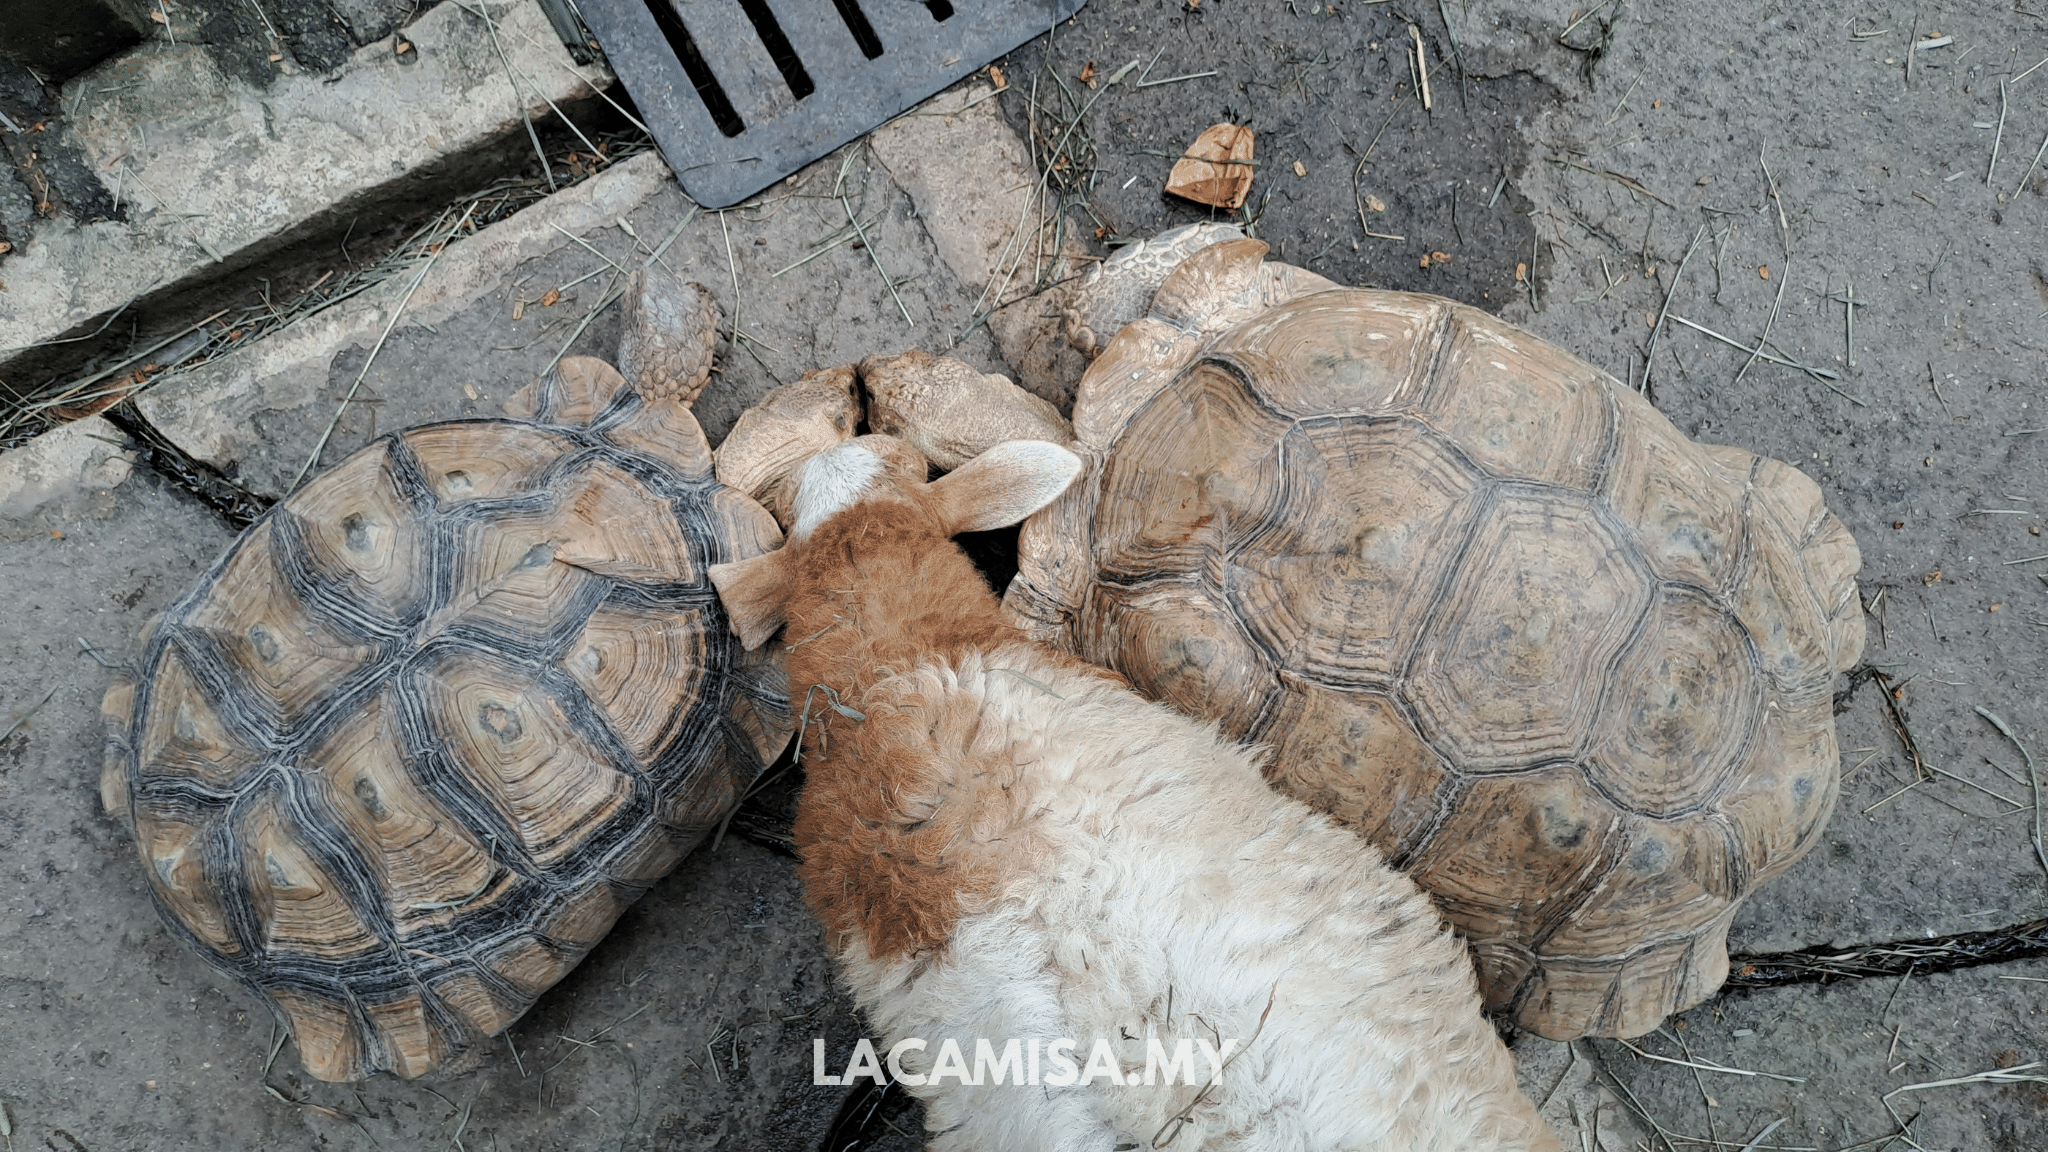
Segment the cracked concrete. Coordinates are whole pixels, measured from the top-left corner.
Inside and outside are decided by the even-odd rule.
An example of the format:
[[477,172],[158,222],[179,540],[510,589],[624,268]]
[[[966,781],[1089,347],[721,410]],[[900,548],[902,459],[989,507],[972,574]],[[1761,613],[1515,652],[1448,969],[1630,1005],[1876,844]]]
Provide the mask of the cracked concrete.
[[433,8],[406,32],[417,53],[396,57],[388,40],[362,48],[338,73],[279,76],[265,89],[218,70],[206,46],[154,41],[77,76],[62,88],[63,119],[54,126],[119,202],[122,218],[87,223],[66,215],[37,222],[0,264],[0,355],[66,334],[104,316],[140,294],[189,290],[304,236],[345,226],[355,213],[374,216],[489,142],[523,130],[522,112],[539,118],[611,81],[600,69],[576,69],[535,4],[489,4],[506,58],[523,79],[517,96],[484,21],[454,3]]

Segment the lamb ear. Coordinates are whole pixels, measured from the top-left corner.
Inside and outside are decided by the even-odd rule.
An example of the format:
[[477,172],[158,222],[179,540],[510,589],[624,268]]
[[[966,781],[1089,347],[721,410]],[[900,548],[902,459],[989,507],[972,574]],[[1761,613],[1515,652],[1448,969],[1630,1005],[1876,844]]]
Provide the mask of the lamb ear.
[[711,566],[709,575],[728,614],[731,629],[741,640],[745,649],[754,650],[766,643],[784,623],[787,603],[794,586],[795,566],[789,549],[785,547],[740,561]]
[[1081,459],[1070,450],[1045,441],[1018,440],[997,444],[929,486],[941,519],[951,534],[992,529],[1017,523],[1056,500],[1082,470]]

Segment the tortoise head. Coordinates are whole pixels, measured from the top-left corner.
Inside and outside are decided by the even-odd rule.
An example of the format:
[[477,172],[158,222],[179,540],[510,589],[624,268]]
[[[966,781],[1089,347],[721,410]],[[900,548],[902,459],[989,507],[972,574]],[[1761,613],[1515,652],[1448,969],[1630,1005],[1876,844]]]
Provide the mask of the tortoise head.
[[699,283],[685,281],[658,264],[637,270],[628,277],[622,299],[624,321],[616,367],[590,356],[562,357],[542,379],[518,391],[503,404],[511,417],[565,425],[587,425],[605,413],[621,390],[629,389],[653,408],[676,407],[687,409],[701,394],[709,378],[722,317],[715,297]]
[[713,294],[700,284],[683,280],[657,263],[634,272],[628,280],[622,307],[625,322],[619,345],[619,367],[627,383],[649,402],[669,402],[691,406],[707,384],[722,316]]
[[1125,247],[1087,272],[1062,310],[1066,339],[1090,360],[1100,355],[1124,326],[1146,315],[1159,288],[1179,264],[1201,250],[1224,241],[1244,239],[1244,233],[1235,225],[1203,222],[1169,230],[1149,239]]
[[784,547],[746,560],[713,566],[709,572],[730,617],[732,628],[749,650],[760,646],[781,626],[797,572],[813,534],[839,514],[858,505],[890,503],[903,505],[906,516],[930,516],[942,537],[1002,527],[1019,522],[1057,499],[1081,471],[1081,459],[1064,447],[1041,441],[1019,440],[1000,443],[937,480],[927,482],[928,461],[908,443],[887,435],[865,435],[814,456],[801,469],[794,498],[794,521]]

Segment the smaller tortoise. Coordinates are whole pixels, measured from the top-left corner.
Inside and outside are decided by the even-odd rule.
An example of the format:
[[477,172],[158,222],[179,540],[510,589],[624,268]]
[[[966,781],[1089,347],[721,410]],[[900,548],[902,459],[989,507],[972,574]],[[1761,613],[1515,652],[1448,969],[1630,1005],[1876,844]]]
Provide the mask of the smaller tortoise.
[[1202,225],[1117,254],[1082,282],[1067,319],[1076,346],[1100,351],[1078,388],[1072,423],[1088,472],[1024,527],[1005,611],[1037,636],[1126,675],[1142,692],[1272,748],[1272,782],[1362,832],[1423,886],[1472,945],[1488,1007],[1546,1038],[1641,1034],[1712,992],[1727,975],[1726,933],[1742,898],[1809,850],[1833,809],[1839,770],[1830,688],[1863,649],[1857,546],[1802,472],[1736,448],[1692,443],[1638,394],[1592,366],[1480,311],[1427,295],[1346,289],[1263,257],[1265,244]]
[[[594,358],[571,358],[506,405],[519,419],[442,422],[383,437],[327,471],[262,516],[156,624],[132,677],[118,679],[102,704],[110,730],[102,800],[132,830],[155,903],[171,931],[211,963],[267,995],[296,1038],[308,1073],[327,1081],[455,1068],[576,964],[632,902],[726,816],[792,732],[781,657],[746,653],[731,636],[707,570],[777,545],[777,524],[754,499],[713,479],[713,457],[689,406],[707,381],[719,315],[708,292],[655,271],[638,274],[627,297],[620,372]],[[853,433],[828,418],[795,435],[816,451]],[[846,369],[837,407],[851,408]]]

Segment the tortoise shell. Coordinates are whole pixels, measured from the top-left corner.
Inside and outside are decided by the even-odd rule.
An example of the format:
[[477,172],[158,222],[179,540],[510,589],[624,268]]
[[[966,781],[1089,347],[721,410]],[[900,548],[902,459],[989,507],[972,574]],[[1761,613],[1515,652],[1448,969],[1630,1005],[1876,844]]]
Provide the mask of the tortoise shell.
[[351,456],[266,513],[158,622],[132,677],[116,684],[105,702],[111,736],[102,798],[132,828],[156,906],[175,936],[270,999],[296,1037],[308,1072],[323,1080],[356,1079],[384,1069],[411,1078],[451,1062],[509,1024],[586,954],[618,916],[732,809],[791,732],[780,657],[746,653],[731,635],[707,569],[775,547],[781,534],[763,507],[717,482],[705,437],[675,389],[629,388],[608,364],[572,358],[526,400],[535,419],[442,422],[387,436]]
[[[1422,885],[1473,947],[1488,1006],[1543,1036],[1638,1035],[1716,989],[1727,974],[1725,937],[1739,901],[1811,848],[1833,808],[1840,770],[1831,710],[1832,680],[1863,648],[1857,546],[1802,472],[1738,449],[1694,444],[1633,390],[1585,362],[1480,311],[1430,295],[1326,289],[1267,307],[1199,342],[1198,316],[1162,325],[1163,310],[1124,329],[1082,380],[1073,419],[1090,471],[1056,504],[1027,523],[1006,610],[1044,639],[1121,672],[1145,693],[1269,747],[1272,782],[1361,832]],[[1159,300],[1244,299],[1274,273],[1247,271],[1265,245],[1240,239],[1193,256],[1160,290]]]

